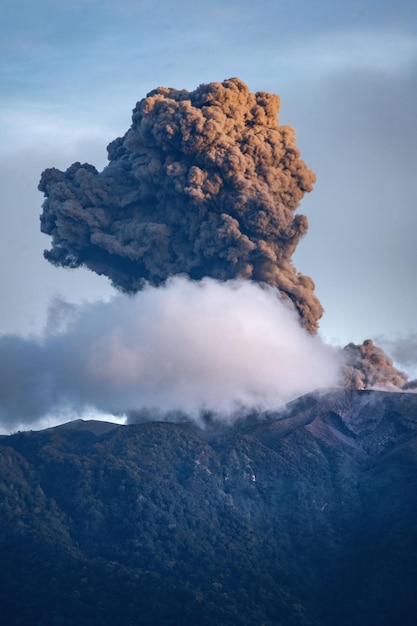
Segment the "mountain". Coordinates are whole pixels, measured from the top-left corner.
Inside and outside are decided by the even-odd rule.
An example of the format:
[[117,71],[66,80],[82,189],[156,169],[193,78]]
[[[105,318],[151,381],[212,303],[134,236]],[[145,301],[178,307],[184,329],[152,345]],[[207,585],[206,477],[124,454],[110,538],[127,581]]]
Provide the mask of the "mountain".
[[3,624],[24,626],[112,625],[337,626],[369,626],[414,625],[417,621],[417,394],[337,390],[299,398],[279,413],[252,417],[230,427],[216,427],[215,421],[203,429],[187,423],[150,422],[126,426],[90,427],[80,421],[64,427],[0,437],[0,608]]
[[96,435],[101,435],[110,431],[118,427],[118,424],[111,422],[90,419],[90,420],[79,419],[75,419],[75,420],[62,424],[52,427],[52,429],[78,430],[87,431],[91,432]]

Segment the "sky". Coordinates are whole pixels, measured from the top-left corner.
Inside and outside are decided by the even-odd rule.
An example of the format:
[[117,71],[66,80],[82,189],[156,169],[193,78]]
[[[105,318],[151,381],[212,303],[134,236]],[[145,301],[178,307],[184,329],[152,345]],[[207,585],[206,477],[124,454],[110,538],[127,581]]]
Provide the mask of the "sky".
[[371,338],[390,349],[400,367],[417,376],[417,338],[415,270],[417,266],[416,225],[417,111],[417,4],[411,0],[366,0],[337,3],[326,0],[224,0],[220,2],[106,0],[38,1],[35,9],[32,0],[3,0],[0,6],[0,171],[2,227],[0,253],[0,334],[35,335],[47,323],[49,306],[58,298],[73,303],[110,299],[115,292],[107,280],[83,269],[67,270],[53,267],[42,257],[50,239],[39,231],[39,216],[43,199],[37,188],[41,172],[48,167],[66,168],[75,161],[93,163],[99,170],[106,165],[106,144],[126,132],[134,104],[158,85],[194,90],[199,84],[238,76],[254,91],[269,91],[281,97],[280,122],[295,127],[302,158],[318,177],[314,190],[302,200],[300,211],[308,216],[309,230],[292,259],[298,270],[314,278],[317,295],[325,310],[320,326],[320,336],[327,342],[338,346]]

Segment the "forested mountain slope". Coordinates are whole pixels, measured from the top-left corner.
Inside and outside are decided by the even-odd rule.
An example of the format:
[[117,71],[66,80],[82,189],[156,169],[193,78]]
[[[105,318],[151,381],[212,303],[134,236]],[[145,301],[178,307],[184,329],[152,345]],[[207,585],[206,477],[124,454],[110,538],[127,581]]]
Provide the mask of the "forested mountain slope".
[[417,394],[340,390],[301,398],[276,415],[256,416],[228,428],[210,425],[204,430],[187,423],[152,422],[127,426],[87,428],[84,423],[37,432],[24,432],[0,438],[0,609],[5,625],[172,625],[181,624],[322,626],[416,624],[417,616]]

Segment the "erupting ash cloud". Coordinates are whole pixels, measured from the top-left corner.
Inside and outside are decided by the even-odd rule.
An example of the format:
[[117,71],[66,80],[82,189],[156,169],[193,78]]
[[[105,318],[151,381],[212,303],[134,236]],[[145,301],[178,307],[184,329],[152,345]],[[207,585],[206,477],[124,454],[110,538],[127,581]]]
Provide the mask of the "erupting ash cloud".
[[230,422],[247,411],[277,409],[288,401],[319,388],[333,387],[340,382],[339,364],[343,360],[346,386],[361,388],[389,384],[401,387],[407,377],[394,368],[387,356],[369,340],[360,347],[350,343],[341,354],[323,344],[315,333],[322,313],[312,280],[296,271],[290,258],[307,227],[306,217],[295,213],[303,194],[312,189],[314,175],[299,158],[293,128],[278,125],[279,97],[261,92],[254,94],[237,78],[201,86],[192,92],[158,88],[135,106],[131,129],[108,146],[109,164],[99,173],[92,165],[75,163],[65,173],[54,168],[44,171],[39,187],[45,195],[40,229],[52,237],[52,248],[44,254],[50,262],[67,267],[85,266],[110,278],[123,292],[107,303],[87,304],[77,308],[61,303],[54,306],[44,336],[26,339],[13,336],[0,337],[0,426],[4,429],[37,422],[42,417],[70,411],[79,414],[89,408],[116,415],[165,417],[170,414],[184,414],[199,421],[206,412]]
[[13,336],[0,337],[0,425],[5,429],[35,422],[43,416],[69,409],[78,414],[89,406],[106,413],[121,414],[146,412],[160,416],[170,412],[179,412],[199,421],[202,411],[213,411],[221,420],[232,422],[238,415],[253,409],[276,409],[289,400],[320,387],[334,386],[338,372],[335,352],[300,326],[298,317],[290,303],[280,297],[275,289],[248,281],[221,282],[208,278],[198,282],[177,276],[159,288],[149,286],[134,296],[118,295],[111,302],[87,304],[79,308],[57,303],[43,337],[25,339]]
[[386,389],[403,388],[406,383],[408,378],[405,373],[395,368],[392,361],[381,348],[375,345],[372,340],[369,339],[364,341],[360,346],[353,343],[348,344],[343,350],[344,370],[344,378],[345,386],[352,389],[381,388]]
[[174,275],[183,274],[197,280],[208,277],[224,280],[241,278],[264,282],[276,288],[293,302],[306,329],[315,332],[323,310],[314,292],[314,281],[296,271],[291,260],[295,248],[307,229],[306,217],[295,212],[305,192],[311,191],[315,176],[300,159],[293,128],[278,124],[279,97],[263,92],[252,93],[240,79],[234,78],[223,82],[201,85],[194,92],[159,87],[138,103],[134,109],[131,127],[123,137],[115,139],[108,147],[109,164],[99,173],[92,165],[75,163],[65,172],[52,168],[43,173],[39,188],[46,195],[41,220],[41,230],[52,236],[52,248],[44,254],[51,263],[68,267],[84,266],[109,277],[115,286],[133,294],[148,283],[158,286]]

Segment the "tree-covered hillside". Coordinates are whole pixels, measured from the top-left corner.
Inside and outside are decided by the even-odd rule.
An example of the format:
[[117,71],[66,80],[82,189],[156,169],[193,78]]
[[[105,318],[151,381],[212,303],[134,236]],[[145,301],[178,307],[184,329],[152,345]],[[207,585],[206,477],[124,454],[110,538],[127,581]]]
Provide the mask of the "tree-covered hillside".
[[87,428],[60,428],[39,432],[25,432],[0,438],[0,611],[5,624],[30,626],[81,625],[202,625],[281,626],[414,625],[417,620],[415,585],[417,578],[417,395],[374,392],[332,392],[320,398],[307,397],[293,403],[282,414],[246,421],[229,428],[201,430],[188,424],[148,423],[118,427],[96,434]]

